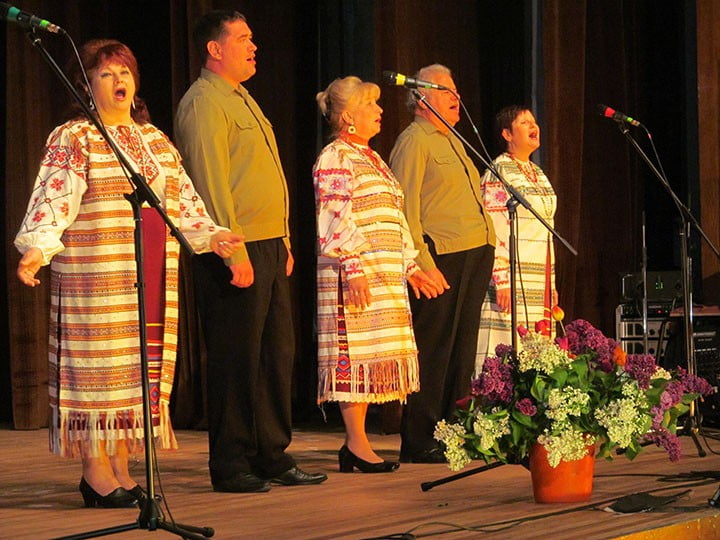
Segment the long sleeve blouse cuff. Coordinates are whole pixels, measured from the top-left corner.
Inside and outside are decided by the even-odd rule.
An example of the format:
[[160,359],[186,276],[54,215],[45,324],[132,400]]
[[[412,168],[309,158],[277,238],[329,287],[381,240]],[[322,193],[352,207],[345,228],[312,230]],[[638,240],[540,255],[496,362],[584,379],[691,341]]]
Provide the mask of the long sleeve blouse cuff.
[[26,237],[24,238],[16,238],[14,243],[19,252],[24,255],[28,250],[34,247],[40,250],[43,258],[42,262],[42,266],[46,266],[50,264],[53,256],[64,250],[64,245],[60,242],[51,244],[47,242],[47,239],[38,237],[35,242]]
[[359,255],[348,255],[339,257],[339,260],[342,265],[348,279],[356,277],[360,277],[365,275],[362,267]]

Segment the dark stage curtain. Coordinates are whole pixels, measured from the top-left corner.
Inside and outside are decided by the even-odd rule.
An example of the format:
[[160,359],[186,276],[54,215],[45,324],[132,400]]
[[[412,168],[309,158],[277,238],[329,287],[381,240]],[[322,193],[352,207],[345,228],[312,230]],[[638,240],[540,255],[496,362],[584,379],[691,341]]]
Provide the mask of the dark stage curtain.
[[[353,74],[379,82],[382,69],[411,74],[420,66],[438,61],[452,68],[463,99],[487,143],[491,141],[492,115],[506,103],[538,103],[537,115],[542,129],[542,165],[559,195],[557,228],[580,252],[577,258],[557,246],[558,289],[568,316],[586,318],[613,335],[615,306],[619,303],[619,274],[639,268],[641,219],[644,208],[653,227],[651,259],[657,270],[675,265],[672,210],[612,122],[597,117],[594,107],[602,101],[645,120],[656,140],[667,171],[685,197],[695,189],[715,198],[703,211],[718,237],[717,210],[717,42],[713,27],[720,15],[710,0],[697,0],[704,13],[697,32],[715,44],[701,66],[712,74],[713,93],[701,102],[707,115],[701,119],[712,144],[704,147],[703,183],[693,171],[698,132],[691,113],[697,97],[687,79],[694,76],[694,2],[660,4],[656,2],[611,0],[477,1],[394,0],[246,1],[64,2],[38,0],[20,2],[22,8],[62,25],[79,44],[94,37],[114,37],[128,44],[139,58],[142,80],[140,93],[147,101],[154,123],[172,137],[172,114],[177,103],[200,69],[189,35],[194,19],[211,7],[237,9],[246,14],[258,45],[258,73],[246,84],[274,126],[292,197],[291,220],[296,267],[293,282],[297,344],[294,393],[296,419],[319,418],[315,405],[315,241],[314,204],[310,172],[319,148],[326,142],[324,127],[317,113],[314,95],[335,77]],[[0,31],[3,43],[4,117],[4,245],[6,301],[3,306],[6,342],[0,341],[0,376],[9,391],[0,391],[0,420],[12,420],[17,429],[44,427],[47,421],[47,365],[48,273],[41,272],[42,285],[32,290],[19,285],[14,273],[19,257],[11,243],[25,209],[46,136],[60,121],[67,95],[19,28],[9,27]],[[193,306],[191,280],[186,263],[182,275],[181,338],[172,416],[177,427],[204,427],[205,393],[203,344]],[[411,119],[402,89],[383,87],[383,131],[372,144],[387,159],[395,138]],[[71,49],[60,37],[42,35],[42,40],[63,63]],[[717,267],[703,259],[703,275],[717,274]],[[459,129],[470,141],[475,139],[464,120]]]

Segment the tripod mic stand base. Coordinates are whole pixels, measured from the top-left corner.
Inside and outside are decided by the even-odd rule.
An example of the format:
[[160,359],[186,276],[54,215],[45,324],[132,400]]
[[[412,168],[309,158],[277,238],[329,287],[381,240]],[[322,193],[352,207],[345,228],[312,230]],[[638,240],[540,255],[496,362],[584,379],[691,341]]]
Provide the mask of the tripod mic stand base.
[[152,531],[161,529],[177,535],[186,540],[202,540],[214,536],[214,529],[210,527],[198,527],[174,522],[168,522],[164,517],[161,509],[156,499],[146,498],[143,502],[137,522],[87,532],[53,539],[54,540],[79,540],[99,537],[132,530],[145,530]]

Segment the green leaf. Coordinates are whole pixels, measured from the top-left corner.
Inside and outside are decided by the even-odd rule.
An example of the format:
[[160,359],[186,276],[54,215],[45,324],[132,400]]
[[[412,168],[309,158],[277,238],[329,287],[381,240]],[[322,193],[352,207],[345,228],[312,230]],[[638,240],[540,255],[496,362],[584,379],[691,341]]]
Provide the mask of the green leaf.
[[[520,424],[524,426],[531,427],[533,426],[533,422],[531,417],[522,413],[518,409],[513,409],[511,416],[513,420]],[[511,425],[515,425],[512,422]]]

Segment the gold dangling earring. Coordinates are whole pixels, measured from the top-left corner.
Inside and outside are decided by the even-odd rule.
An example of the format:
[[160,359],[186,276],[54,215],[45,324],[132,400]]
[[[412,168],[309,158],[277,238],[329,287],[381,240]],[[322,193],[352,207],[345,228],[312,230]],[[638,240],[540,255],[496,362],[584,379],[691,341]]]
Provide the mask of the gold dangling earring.
[[352,135],[356,133],[356,128],[354,125],[350,125],[347,130],[348,133]]
[[131,102],[131,108],[134,112],[136,109],[135,98],[133,98],[133,100]]

